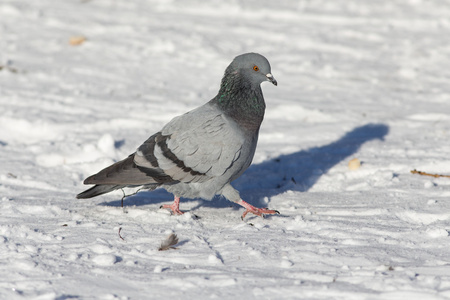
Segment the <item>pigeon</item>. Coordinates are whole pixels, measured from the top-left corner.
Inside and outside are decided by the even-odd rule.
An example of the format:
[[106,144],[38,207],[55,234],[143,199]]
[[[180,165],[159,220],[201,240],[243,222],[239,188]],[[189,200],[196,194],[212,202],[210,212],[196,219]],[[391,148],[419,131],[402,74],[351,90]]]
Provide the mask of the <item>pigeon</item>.
[[172,211],[176,216],[184,213],[179,209],[180,198],[200,198],[210,200],[217,195],[223,196],[230,201],[237,203],[245,208],[242,219],[249,213],[263,217],[267,214],[280,214],[275,210],[255,207],[241,199],[240,194],[230,183],[239,177],[251,164],[256,148],[260,126],[263,120],[266,107],[260,84],[267,81],[277,86],[277,82],[271,72],[270,64],[264,56],[256,53],[246,53],[236,57],[226,69],[217,95],[205,104],[173,119],[159,131],[150,137],[132,154],[84,180],[84,184],[94,184],[94,186],[76,196],[78,199],[90,198],[126,187],[140,187],[151,190],[161,187],[174,195],[173,204],[160,206]]

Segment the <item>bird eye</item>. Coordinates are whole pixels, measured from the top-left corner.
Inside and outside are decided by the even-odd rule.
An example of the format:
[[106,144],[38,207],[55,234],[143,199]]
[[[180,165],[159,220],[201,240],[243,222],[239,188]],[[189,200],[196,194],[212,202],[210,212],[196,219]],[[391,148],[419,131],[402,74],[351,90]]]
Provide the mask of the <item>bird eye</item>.
[[259,67],[255,65],[253,68],[254,71],[259,71]]

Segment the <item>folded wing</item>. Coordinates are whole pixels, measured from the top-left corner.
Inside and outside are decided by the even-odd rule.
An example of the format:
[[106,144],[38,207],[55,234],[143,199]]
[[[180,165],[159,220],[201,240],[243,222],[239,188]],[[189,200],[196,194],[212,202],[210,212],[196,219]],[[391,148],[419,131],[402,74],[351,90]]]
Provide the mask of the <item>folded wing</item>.
[[85,180],[84,184],[101,184],[134,186],[152,184],[171,184],[179,182],[187,183],[204,182],[224,174],[239,157],[244,140],[242,136],[236,133],[236,129],[225,116],[210,105],[208,104],[176,118],[171,121],[159,132],[153,135],[140,146],[137,151],[127,158],[108,167]]

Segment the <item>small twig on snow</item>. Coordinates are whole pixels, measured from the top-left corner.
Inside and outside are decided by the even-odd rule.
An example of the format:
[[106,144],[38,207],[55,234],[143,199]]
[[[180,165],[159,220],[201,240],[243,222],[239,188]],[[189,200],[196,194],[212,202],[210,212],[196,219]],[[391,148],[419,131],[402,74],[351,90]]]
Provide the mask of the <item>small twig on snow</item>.
[[121,200],[121,206],[123,209],[123,202],[125,198],[131,196],[135,195],[144,188],[140,188],[135,192],[131,194],[127,195],[126,196],[124,189],[123,191],[123,187],[121,190],[123,194],[123,196]]
[[417,171],[416,169],[409,171],[413,174],[416,174],[425,176],[429,176],[437,178],[440,177],[450,178],[450,175],[433,174],[420,171]]
[[125,241],[123,237],[121,235],[121,231],[122,227],[120,227],[118,231],[118,234],[121,239]]

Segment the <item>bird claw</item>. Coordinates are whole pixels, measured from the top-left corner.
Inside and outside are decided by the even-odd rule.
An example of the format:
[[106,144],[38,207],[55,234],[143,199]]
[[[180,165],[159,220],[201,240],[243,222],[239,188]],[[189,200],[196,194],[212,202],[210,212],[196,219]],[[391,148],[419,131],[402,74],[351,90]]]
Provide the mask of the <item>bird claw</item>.
[[257,208],[252,206],[247,203],[245,203],[249,206],[243,206],[246,207],[246,211],[242,214],[241,218],[243,221],[245,217],[248,213],[252,213],[263,218],[265,218],[265,215],[270,214],[280,214],[280,212],[276,210],[270,210],[267,208]]
[[180,198],[176,196],[174,198],[174,202],[170,205],[161,205],[160,208],[170,209],[174,215],[181,215],[185,213],[179,210],[179,206]]
[[176,207],[173,205],[162,205],[161,204],[160,209],[170,209],[172,213],[172,214],[177,215],[182,215],[185,213],[181,211],[180,211],[178,207]]

